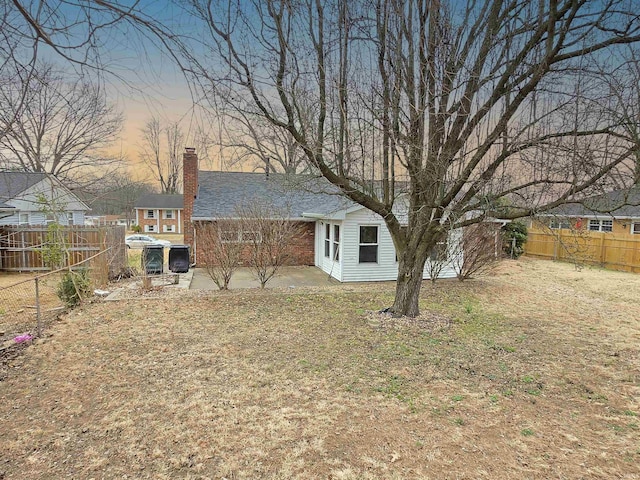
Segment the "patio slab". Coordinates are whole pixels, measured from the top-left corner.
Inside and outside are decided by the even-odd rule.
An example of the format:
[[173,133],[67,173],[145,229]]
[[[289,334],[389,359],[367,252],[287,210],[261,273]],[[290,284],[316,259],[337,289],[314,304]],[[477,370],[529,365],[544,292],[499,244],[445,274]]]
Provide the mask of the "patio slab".
[[[336,285],[340,283],[318,268],[310,266],[296,266],[294,267],[284,267],[279,270],[278,274],[267,283],[266,288],[288,288]],[[235,271],[232,277],[229,288],[232,289],[241,289],[260,288],[260,283],[254,277],[254,275],[250,268],[243,267]],[[218,288],[207,273],[205,269],[197,268],[193,270],[193,277],[191,281],[190,289],[195,290],[218,290]]]

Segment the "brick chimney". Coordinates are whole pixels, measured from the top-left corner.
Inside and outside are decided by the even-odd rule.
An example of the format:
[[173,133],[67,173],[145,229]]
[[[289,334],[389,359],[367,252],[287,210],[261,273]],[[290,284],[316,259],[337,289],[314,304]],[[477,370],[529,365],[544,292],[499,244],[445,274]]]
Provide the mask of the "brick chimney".
[[195,152],[195,148],[187,147],[183,156],[183,199],[184,203],[183,216],[183,221],[184,243],[190,246],[192,258],[194,254],[194,227],[192,222],[192,218],[194,201],[197,195],[198,185],[198,158]]

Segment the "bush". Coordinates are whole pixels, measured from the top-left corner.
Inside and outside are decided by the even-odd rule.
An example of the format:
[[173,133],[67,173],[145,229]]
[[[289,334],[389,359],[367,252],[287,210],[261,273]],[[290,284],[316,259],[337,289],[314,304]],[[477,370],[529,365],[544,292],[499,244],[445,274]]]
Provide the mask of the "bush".
[[90,293],[91,289],[90,281],[87,269],[82,269],[82,270],[66,272],[63,276],[57,290],[57,295],[66,306],[71,308],[76,306]]
[[524,253],[524,245],[527,240],[527,228],[525,224],[521,222],[511,222],[502,227],[504,239],[503,251],[512,258],[517,258]]

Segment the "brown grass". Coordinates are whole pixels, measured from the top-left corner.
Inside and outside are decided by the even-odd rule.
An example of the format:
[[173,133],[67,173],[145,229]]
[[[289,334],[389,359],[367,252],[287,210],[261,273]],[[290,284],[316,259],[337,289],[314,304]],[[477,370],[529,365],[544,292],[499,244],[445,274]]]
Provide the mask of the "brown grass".
[[374,312],[392,301],[393,285],[346,285],[323,290],[208,292],[183,292],[152,298],[89,305],[73,312],[48,331],[53,333],[12,361],[12,371],[0,385],[0,477],[20,479],[79,478],[279,478],[388,479],[421,478],[640,478],[639,329],[640,276],[592,269],[576,272],[571,265],[526,259],[501,265],[498,275],[482,280],[424,285],[422,296],[423,317],[415,320],[391,319]]

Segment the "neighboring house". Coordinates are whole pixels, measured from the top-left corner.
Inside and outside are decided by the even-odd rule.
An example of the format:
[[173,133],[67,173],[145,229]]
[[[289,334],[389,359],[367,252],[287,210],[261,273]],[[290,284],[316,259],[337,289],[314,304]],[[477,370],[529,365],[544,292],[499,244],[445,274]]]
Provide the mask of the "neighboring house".
[[0,172],[0,225],[43,225],[57,221],[63,225],[84,225],[86,212],[90,210],[88,206],[60,182],[55,176],[44,173],[14,172]]
[[128,223],[129,223],[126,217],[122,215],[105,215],[105,225],[112,226],[120,226],[129,227]]
[[[236,206],[252,202],[261,202],[287,212],[289,220],[300,224],[301,232],[290,245],[289,265],[315,265],[340,282],[396,280],[398,267],[395,249],[390,235],[382,218],[378,215],[338,194],[337,189],[324,180],[310,177],[275,174],[232,172],[198,171],[197,166],[198,161],[194,149],[187,149],[184,158],[184,221],[185,243],[191,246],[196,264],[202,264],[208,253],[199,248],[198,235],[204,236],[203,229],[212,222],[223,220],[232,220],[237,217]],[[449,264],[440,272],[440,277],[455,277],[455,272]],[[459,236],[456,232],[448,242],[459,242]],[[242,242],[243,231],[235,237]],[[429,278],[425,268],[424,278]],[[449,248],[458,252],[459,248]]]
[[597,232],[620,234],[640,235],[640,185],[632,188],[614,191],[602,195],[591,197],[580,203],[570,203],[557,207],[548,213],[540,216],[540,221],[552,229],[582,229]]
[[135,212],[135,223],[141,227],[145,233],[183,233],[183,195],[177,194],[145,194],[136,201],[134,206]]

